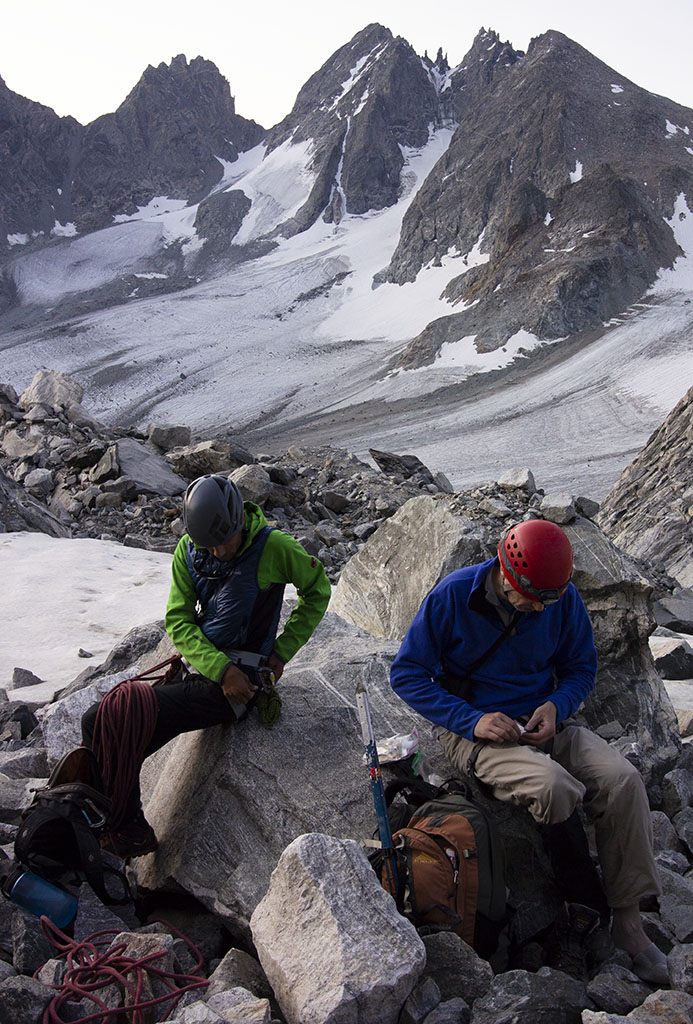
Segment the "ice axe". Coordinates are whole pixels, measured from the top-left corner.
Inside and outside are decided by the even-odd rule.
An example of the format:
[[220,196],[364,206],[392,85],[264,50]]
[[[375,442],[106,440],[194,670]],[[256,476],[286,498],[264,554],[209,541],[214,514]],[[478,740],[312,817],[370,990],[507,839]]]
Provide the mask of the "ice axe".
[[355,693],[365,752],[365,756],[376,813],[381,846],[383,854],[383,886],[395,897],[398,891],[397,859],[388,812],[377,749],[371,718],[367,692],[360,675],[356,681]]

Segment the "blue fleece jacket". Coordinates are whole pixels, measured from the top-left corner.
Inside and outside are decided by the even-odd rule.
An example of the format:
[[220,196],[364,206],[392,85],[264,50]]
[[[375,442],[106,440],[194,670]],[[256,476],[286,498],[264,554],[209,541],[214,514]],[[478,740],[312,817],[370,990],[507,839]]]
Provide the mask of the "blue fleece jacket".
[[484,712],[501,711],[513,718],[530,714],[549,698],[557,707],[557,723],[574,713],[594,686],[597,658],[591,625],[584,604],[572,583],[560,600],[539,612],[522,613],[514,635],[508,636],[498,649],[475,672],[465,701],[446,691],[441,683],[446,672],[464,678],[468,668],[489,649],[503,631],[503,624],[485,599],[485,578],[497,560],[492,560],[456,571],[444,578],[427,596],[407,632],[391,669],[391,684],[396,693],[415,710],[434,723],[469,739],[474,739],[474,727]]

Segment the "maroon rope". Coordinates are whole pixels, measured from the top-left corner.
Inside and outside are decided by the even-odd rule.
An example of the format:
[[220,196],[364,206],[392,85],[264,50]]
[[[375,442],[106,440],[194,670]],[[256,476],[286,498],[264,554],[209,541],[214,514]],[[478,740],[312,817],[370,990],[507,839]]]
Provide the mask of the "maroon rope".
[[111,798],[110,828],[116,831],[123,822],[126,813],[128,797],[136,783],[145,753],[151,741],[155,729],[158,711],[158,705],[151,685],[138,679],[128,679],[120,683],[107,693],[99,705],[94,726],[93,743],[103,780],[105,792]]
[[[208,985],[208,981],[198,975],[202,965],[202,957],[196,946],[174,926],[165,921],[159,922],[185,942],[195,957],[196,965],[191,974],[170,972],[156,966],[156,962],[166,956],[167,950],[155,951],[140,959],[125,955],[126,941],[112,946],[112,939],[119,932],[115,929],[96,932],[79,942],[67,936],[43,915],[41,922],[44,933],[61,957],[66,957],[67,970],[61,985],[51,986],[58,991],[44,1012],[42,1024],[64,1024],[59,1010],[67,1003],[74,1003],[86,999],[94,1003],[98,1010],[76,1020],[73,1010],[69,1017],[70,1021],[86,1022],[97,1021],[101,1024],[120,1014],[132,1024],[144,1024],[145,1016],[142,1011],[154,1006],[171,1001],[162,1020],[168,1019],[184,993]],[[120,986],[126,1000],[129,996],[132,1001],[122,1007],[109,1008],[97,993],[114,984]],[[156,979],[169,990],[165,994],[146,1000],[142,998],[142,990],[148,974],[151,979]]]
[[[181,654],[177,654],[172,657],[133,677],[131,677],[131,681],[149,681],[156,685],[160,683],[164,685],[172,680],[177,675],[180,670],[182,659]],[[163,668],[167,668],[167,671],[163,674],[156,676],[155,673],[159,672]]]

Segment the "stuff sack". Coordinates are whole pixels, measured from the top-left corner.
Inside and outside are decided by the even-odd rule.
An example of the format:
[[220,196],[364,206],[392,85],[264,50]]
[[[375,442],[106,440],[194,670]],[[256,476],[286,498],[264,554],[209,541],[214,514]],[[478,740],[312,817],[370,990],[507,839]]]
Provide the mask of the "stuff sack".
[[[452,930],[479,952],[489,955],[494,951],[500,929],[507,918],[505,874],[502,846],[495,824],[481,807],[469,798],[463,783],[453,780],[436,789],[418,779],[395,784],[394,791],[405,791],[407,802],[393,805],[390,809],[394,844],[397,855],[398,892],[395,897],[400,911],[422,930]],[[378,851],[372,862],[382,881],[382,851]],[[387,798],[393,799],[393,787],[388,787]],[[420,803],[423,795],[433,796]]]
[[[15,858],[19,864],[43,878],[64,887],[86,880],[103,903],[122,904],[129,901],[127,882],[123,874],[104,864],[100,847],[100,838],[106,829],[111,802],[102,791],[100,774],[95,757],[89,749],[81,747],[68,752],[55,767],[45,787],[37,790],[29,808],[24,811],[14,845]],[[105,874],[116,875],[123,892],[123,897],[113,897],[106,889]]]

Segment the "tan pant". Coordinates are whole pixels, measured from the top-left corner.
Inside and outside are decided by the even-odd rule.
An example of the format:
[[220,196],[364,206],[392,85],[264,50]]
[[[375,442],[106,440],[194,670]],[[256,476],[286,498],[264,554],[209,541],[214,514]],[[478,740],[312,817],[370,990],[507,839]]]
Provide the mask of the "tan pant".
[[[537,823],[553,823],[566,820],[580,802],[593,823],[607,900],[612,909],[635,905],[644,895],[659,895],[661,888],[653,854],[652,822],[647,795],[640,774],[626,759],[590,730],[567,723],[549,744],[551,755],[530,745],[483,743],[475,767],[476,776],[490,787],[497,799],[526,807]],[[459,773],[467,773],[467,763],[476,744],[454,733],[445,732],[439,737],[445,754]]]

